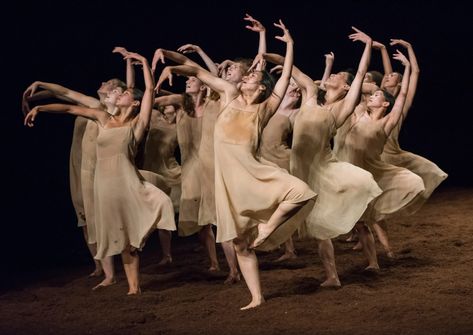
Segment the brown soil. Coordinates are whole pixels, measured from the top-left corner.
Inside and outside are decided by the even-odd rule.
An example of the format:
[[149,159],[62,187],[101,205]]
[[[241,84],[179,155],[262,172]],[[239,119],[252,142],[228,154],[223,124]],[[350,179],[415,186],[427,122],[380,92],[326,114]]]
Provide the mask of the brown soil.
[[[203,250],[196,251],[196,240],[175,238],[173,265],[163,269],[156,268],[158,248],[154,234],[142,254],[142,295],[133,297],[126,296],[127,286],[119,259],[116,260],[119,277],[119,284],[94,292],[90,290],[99,280],[86,278],[92,268],[78,267],[67,271],[59,269],[44,275],[33,284],[5,292],[0,297],[0,334],[278,334],[473,334],[473,189],[452,189],[438,191],[419,213],[411,217],[389,221],[389,234],[398,258],[391,260],[380,254],[381,273],[372,275],[362,273],[365,263],[362,253],[350,250],[354,243],[344,243],[342,236],[334,243],[337,256],[337,265],[343,286],[340,290],[321,289],[319,285],[323,280],[324,274],[314,241],[296,241],[299,258],[282,264],[273,264],[281,251],[259,254],[263,290],[267,303],[251,311],[240,311],[239,307],[249,303],[250,297],[244,282],[231,286],[223,285],[226,273],[210,274],[205,271],[208,264]],[[225,263],[223,255],[219,248],[220,261],[223,268]]]

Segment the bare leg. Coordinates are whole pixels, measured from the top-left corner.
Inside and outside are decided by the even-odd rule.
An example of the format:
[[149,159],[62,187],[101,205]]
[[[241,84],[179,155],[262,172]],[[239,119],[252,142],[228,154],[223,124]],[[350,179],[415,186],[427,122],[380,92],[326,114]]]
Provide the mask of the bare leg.
[[84,238],[88,247],[90,253],[95,264],[95,269],[93,272],[89,274],[89,277],[97,277],[101,276],[103,272],[101,264],[99,261],[94,259],[95,256],[97,252],[96,245],[97,244],[89,244],[88,241],[88,235],[87,226],[83,226],[82,229]]
[[357,222],[356,227],[359,237],[359,239],[363,247],[363,251],[368,261],[368,267],[365,269],[379,270],[375,245],[374,238],[371,232],[367,226],[362,222]]
[[297,258],[297,256],[294,245],[292,237],[290,237],[285,243],[285,253],[276,260],[275,262],[281,262],[286,260],[295,259]]
[[158,266],[163,266],[172,263],[171,248],[172,232],[167,230],[160,229],[158,230],[162,253],[162,258],[160,262],[159,261]]
[[386,229],[386,223],[383,219],[382,221],[376,222],[372,224],[374,230],[387,255],[390,258],[394,258],[394,254],[392,251],[389,241]]
[[112,285],[116,283],[115,277],[114,266],[114,261],[113,256],[109,256],[99,261],[100,262],[102,267],[105,274],[105,278],[102,282],[95,286],[92,290],[96,290],[100,288],[106,287]]
[[140,294],[141,292],[139,282],[139,256],[137,250],[131,251],[130,247],[126,248],[121,254],[124,268],[128,283],[129,287],[128,295]]
[[326,240],[318,240],[318,247],[319,255],[323,263],[325,270],[327,278],[320,286],[323,287],[339,287],[341,286],[336,267],[335,261],[334,250],[332,242],[329,238]]
[[207,251],[210,261],[211,265],[209,269],[209,271],[215,271],[219,270],[219,266],[216,251],[216,245],[215,238],[211,225],[209,224],[210,225],[203,226],[199,233],[199,238],[201,242],[205,247]]
[[237,259],[235,249],[233,243],[230,241],[220,243],[224,252],[229,268],[230,272],[228,276],[224,282],[226,284],[233,284],[240,281],[240,274],[238,270],[237,263]]
[[266,224],[258,224],[258,235],[251,246],[253,248],[254,248],[263,243],[276,228],[297,213],[308,201],[304,201],[299,203],[294,204],[286,203],[280,203],[278,207],[275,211],[271,216]]
[[248,249],[248,241],[241,239],[236,239],[233,241],[237,257],[240,268],[248,288],[249,288],[252,298],[251,302],[247,305],[239,309],[244,310],[254,308],[260,305],[264,302],[264,298],[262,294],[261,289],[259,274],[258,263],[254,250]]

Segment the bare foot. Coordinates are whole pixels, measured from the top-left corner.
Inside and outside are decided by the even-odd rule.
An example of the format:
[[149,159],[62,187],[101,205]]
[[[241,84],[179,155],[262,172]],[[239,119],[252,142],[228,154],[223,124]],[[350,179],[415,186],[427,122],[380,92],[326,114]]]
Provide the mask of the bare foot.
[[367,266],[364,270],[364,272],[373,273],[377,273],[381,270],[380,269],[378,264],[374,265],[371,265]]
[[274,261],[275,262],[280,262],[288,260],[297,259],[297,254],[294,252],[285,252],[284,254]]
[[91,289],[94,291],[108,286],[114,285],[116,282],[117,281],[113,278],[105,278],[103,281]]
[[103,272],[102,268],[96,268],[93,272],[88,275],[88,277],[100,277],[103,273]]
[[359,251],[363,250],[363,247],[360,241],[358,241],[355,246],[353,246],[352,250]]
[[229,274],[225,281],[224,280],[224,284],[229,285],[231,285],[237,283],[241,281],[240,273],[235,273],[237,274]]
[[129,289],[128,293],[127,294],[128,296],[133,295],[137,295],[141,294],[141,289],[139,288],[135,289]]
[[320,283],[320,287],[325,288],[330,288],[337,289],[341,287],[341,284],[338,278],[331,278],[329,279],[328,279],[321,284]]
[[215,265],[211,266],[208,270],[209,272],[213,272],[220,271],[220,269],[218,265],[216,266]]
[[260,297],[260,299],[254,299],[246,306],[240,308],[240,310],[246,310],[251,309],[257,307],[266,301],[264,299],[263,297]]
[[156,265],[159,267],[169,265],[172,263],[172,257],[170,256],[166,256],[161,259],[161,261]]
[[276,228],[272,229],[270,226],[269,229],[267,224],[259,224],[258,227],[258,234],[257,236],[251,245],[250,248],[255,248],[265,242],[265,241],[271,234],[275,229]]

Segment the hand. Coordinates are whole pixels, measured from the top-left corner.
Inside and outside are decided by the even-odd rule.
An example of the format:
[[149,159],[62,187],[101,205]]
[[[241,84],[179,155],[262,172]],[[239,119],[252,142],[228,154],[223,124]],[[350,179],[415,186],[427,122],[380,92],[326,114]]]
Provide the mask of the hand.
[[265,27],[257,20],[248,14],[245,14],[244,20],[248,21],[251,23],[251,27],[250,25],[245,26],[246,28],[255,32],[261,32],[265,31]]
[[352,26],[352,29],[356,31],[356,33],[353,33],[349,35],[349,39],[350,39],[353,41],[361,41],[365,43],[365,44],[373,42],[372,41],[372,40],[368,35],[356,28]]
[[326,66],[328,65],[332,65],[334,62],[334,54],[335,53],[331,52],[328,54],[323,55],[325,56],[325,60]]
[[217,70],[218,68],[218,74],[220,77],[222,73],[230,66],[235,62],[232,61],[227,59],[218,65]]
[[[129,59],[137,61],[139,63],[143,64],[147,61],[146,58],[141,55],[137,53],[132,52],[128,52],[125,56],[124,59]],[[133,64],[136,64],[136,62],[133,62]]]
[[29,103],[28,102],[28,98],[32,96],[35,92],[37,89],[39,85],[39,83],[40,82],[36,81],[27,88],[24,92],[22,96],[21,106],[23,114],[26,116],[30,111]]
[[199,46],[191,44],[185,44],[177,49],[177,51],[183,53],[183,54],[197,52],[197,53],[201,51],[202,50]]
[[112,51],[112,53],[118,53],[122,55],[124,57],[129,53],[125,48],[121,47],[115,47]]
[[275,73],[274,72],[279,74],[282,73],[283,67],[282,65],[278,65],[274,66],[273,68],[271,68],[269,72],[271,73]]
[[164,64],[165,64],[165,59],[163,51],[161,48],[159,48],[155,51],[152,62],[152,66],[151,68],[153,73],[155,72],[157,63],[160,61]]
[[401,39],[390,39],[391,42],[390,43],[391,46],[398,45],[400,45],[406,48],[410,48],[413,46],[410,43]]
[[287,43],[293,43],[293,40],[289,32],[289,31],[283,23],[282,20],[279,20],[279,24],[275,23],[273,24],[277,27],[278,27],[283,30],[284,34],[283,36],[275,36],[275,38]]
[[381,50],[381,49],[385,48],[385,45],[377,41],[373,41],[372,45],[373,49]]
[[169,85],[172,86],[173,75],[170,67],[168,66],[164,68],[159,78],[155,88],[155,89],[158,94],[164,81],[167,80],[169,81]]
[[24,125],[29,127],[33,127],[34,125],[35,118],[39,111],[39,106],[35,106],[31,111],[27,113],[24,119]]
[[264,68],[265,64],[266,66],[266,61],[263,54],[257,54],[257,55],[254,59],[252,64],[248,70],[248,72],[252,72],[254,70],[258,68]]
[[394,55],[393,53],[393,58],[399,61],[405,66],[411,65],[410,64],[410,63],[406,57],[400,51],[396,49],[396,53]]

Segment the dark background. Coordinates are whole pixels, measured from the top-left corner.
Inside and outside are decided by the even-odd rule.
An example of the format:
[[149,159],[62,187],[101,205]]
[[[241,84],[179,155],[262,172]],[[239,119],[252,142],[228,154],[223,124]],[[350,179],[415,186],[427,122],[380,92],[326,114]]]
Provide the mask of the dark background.
[[[350,67],[356,68],[362,52],[362,43],[352,43],[347,37],[354,25],[388,46],[390,38],[402,38],[412,43],[421,69],[420,79],[414,105],[403,128],[400,141],[403,148],[429,158],[450,175],[440,188],[473,186],[471,171],[473,121],[471,104],[473,76],[471,45],[472,37],[471,14],[464,6],[454,2],[352,1],[323,2],[286,1],[284,5],[273,2],[196,1],[192,4],[182,1],[76,1],[15,2],[13,11],[4,11],[2,64],[6,70],[4,78],[3,101],[7,103],[1,115],[4,156],[2,174],[5,183],[2,192],[2,223],[3,229],[2,258],[6,271],[28,273],[51,267],[89,263],[87,251],[80,231],[76,228],[76,220],[69,194],[68,165],[73,123],[72,116],[41,114],[32,130],[23,126],[20,104],[22,91],[35,80],[54,82],[94,96],[102,81],[114,77],[125,78],[125,66],[120,56],[110,53],[114,46],[122,46],[142,54],[150,60],[156,47],[175,49],[185,43],[199,44],[216,62],[235,57],[253,57],[257,51],[258,35],[244,28],[246,24],[242,19],[247,11],[267,27],[268,51],[284,53],[284,44],[272,37],[281,32],[271,24],[281,17],[295,39],[295,64],[314,78],[321,78],[325,52],[335,52],[334,72]],[[382,70],[380,53],[374,52],[370,69]],[[401,70],[400,65],[393,61],[394,70]],[[142,85],[141,77],[137,75],[137,86]]]

